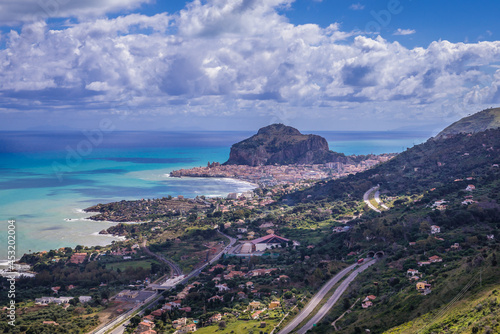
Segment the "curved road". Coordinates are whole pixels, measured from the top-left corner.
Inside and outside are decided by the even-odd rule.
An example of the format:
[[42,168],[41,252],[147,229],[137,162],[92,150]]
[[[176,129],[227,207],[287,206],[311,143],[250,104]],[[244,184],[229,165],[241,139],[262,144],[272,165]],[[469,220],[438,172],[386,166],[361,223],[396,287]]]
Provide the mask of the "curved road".
[[338,300],[345,291],[349,285],[356,277],[359,273],[367,269],[367,268],[375,263],[375,261],[370,259],[365,263],[358,268],[347,277],[340,285],[333,294],[317,313],[301,328],[296,332],[299,334],[304,334],[323,318],[330,310],[333,306]]
[[378,186],[370,188],[367,192],[364,193],[363,198],[364,202],[368,205],[369,208],[379,213],[381,213],[381,210],[377,209],[370,201],[369,199],[370,195],[373,191],[378,191]]
[[383,209],[387,210],[390,208],[388,207],[381,201],[380,196],[380,192],[378,188],[374,195],[374,198],[378,205],[382,207]]
[[161,255],[151,252],[144,244],[144,246],[140,248],[149,255],[166,264],[171,268],[171,276],[175,275],[176,276],[182,275],[182,271],[180,267],[175,263],[171,260],[167,259]]
[[354,264],[344,269],[337,274],[324,285],[312,298],[309,302],[290,323],[285,326],[278,334],[288,334],[298,326],[317,306],[325,296],[332,287],[336,284],[349,272],[357,266],[357,264]]

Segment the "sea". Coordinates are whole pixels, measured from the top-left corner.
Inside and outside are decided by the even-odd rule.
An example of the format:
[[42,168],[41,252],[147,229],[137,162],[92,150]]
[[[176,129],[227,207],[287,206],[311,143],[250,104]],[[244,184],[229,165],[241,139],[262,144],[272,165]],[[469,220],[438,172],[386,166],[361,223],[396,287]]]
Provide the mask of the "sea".
[[[241,192],[253,189],[256,185],[231,179],[197,178],[175,178],[168,176],[172,170],[202,166],[214,161],[223,162],[228,159],[231,145],[251,136],[254,132],[219,131],[215,132],[108,131],[104,130],[73,132],[24,131],[0,132],[0,263],[5,263],[14,248],[16,260],[26,253],[76,246],[106,245],[119,238],[98,234],[102,230],[116,223],[91,221],[87,218],[92,214],[85,213],[83,209],[96,204],[124,200],[155,198],[181,195],[188,198],[199,196],[224,197],[231,192]],[[313,132],[326,138],[332,150],[349,155],[391,153],[401,152],[428,139],[431,133],[406,131],[364,132],[341,131],[329,132]]]

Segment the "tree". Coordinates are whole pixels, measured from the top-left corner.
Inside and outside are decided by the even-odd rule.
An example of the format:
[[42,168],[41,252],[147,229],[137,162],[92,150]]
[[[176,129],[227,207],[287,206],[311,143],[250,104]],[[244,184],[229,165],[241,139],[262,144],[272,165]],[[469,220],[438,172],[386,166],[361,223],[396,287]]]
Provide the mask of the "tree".
[[350,302],[348,298],[344,298],[343,301],[343,306],[344,310],[348,310],[350,307]]
[[162,266],[155,262],[153,262],[152,261],[150,270],[152,275],[157,274],[155,273],[160,273],[162,270]]
[[227,326],[225,321],[223,320],[218,323],[219,329],[223,330],[223,329],[227,328],[225,327]]
[[130,319],[130,322],[134,328],[135,327],[138,326],[141,321],[141,317],[138,315],[136,315]]

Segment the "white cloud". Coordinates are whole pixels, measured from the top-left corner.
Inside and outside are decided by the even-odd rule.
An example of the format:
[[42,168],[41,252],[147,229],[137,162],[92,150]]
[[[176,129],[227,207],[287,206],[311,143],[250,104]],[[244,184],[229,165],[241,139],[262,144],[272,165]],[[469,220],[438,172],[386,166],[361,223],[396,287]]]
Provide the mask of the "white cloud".
[[109,89],[109,87],[107,83],[105,82],[95,81],[91,83],[86,85],[85,88],[85,89],[95,91],[104,91]]
[[190,36],[215,37],[223,35],[236,35],[241,36],[262,34],[269,30],[273,31],[277,25],[286,21],[285,17],[278,15],[276,8],[287,8],[293,0],[214,0],[203,3],[199,0],[195,0],[187,5],[186,9],[181,11],[178,21],[179,30],[181,35],[186,36]]
[[108,13],[134,9],[138,8],[141,4],[150,2],[153,0],[87,0],[83,1],[73,0],[4,0],[0,2],[0,22],[4,25],[15,25],[21,22],[33,22],[48,19],[46,18],[85,17],[97,17]]
[[35,109],[79,110],[83,108],[106,111],[118,104],[125,104],[138,112],[151,115],[164,114],[228,115],[250,112],[284,118],[295,117],[306,111],[320,117],[329,117],[333,112],[337,115],[364,115],[368,106],[377,106],[377,120],[390,120],[417,117],[407,110],[417,110],[420,118],[430,117],[441,110],[441,106],[460,102],[463,106],[499,102],[500,72],[492,74],[481,69],[495,63],[500,57],[500,41],[470,44],[435,41],[425,48],[409,49],[396,42],[390,42],[380,37],[353,36],[352,32],[341,31],[337,23],[323,29],[315,24],[293,25],[276,10],[290,3],[284,0],[215,0],[206,2],[195,1],[175,17],[164,14],[149,16],[133,14],[112,19],[104,18],[83,21],[59,30],[52,30],[44,23],[25,24],[20,33],[13,31],[3,36],[8,47],[0,51],[0,104],[10,108],[30,106]]
[[354,3],[349,6],[349,8],[352,10],[363,10],[365,7],[366,6],[360,3]]
[[403,35],[401,36],[415,34],[416,32],[416,30],[412,29],[403,29],[399,28],[392,34],[395,35]]

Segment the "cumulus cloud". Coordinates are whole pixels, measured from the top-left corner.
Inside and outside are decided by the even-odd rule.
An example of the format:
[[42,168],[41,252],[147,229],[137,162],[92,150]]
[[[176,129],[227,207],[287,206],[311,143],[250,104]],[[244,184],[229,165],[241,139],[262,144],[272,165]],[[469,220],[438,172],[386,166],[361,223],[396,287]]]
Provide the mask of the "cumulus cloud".
[[415,34],[416,32],[416,30],[412,29],[403,29],[399,28],[392,34],[395,35],[408,35]]
[[271,33],[279,24],[284,22],[285,18],[277,13],[275,9],[289,7],[293,0],[235,0],[231,1],[223,0],[213,0],[203,4],[200,0],[195,0],[187,5],[186,9],[181,11],[178,21],[179,30],[181,35],[193,37],[193,36],[216,37],[225,34],[230,34],[242,36],[265,34],[269,29]]
[[67,0],[4,0],[0,2],[0,21],[4,25],[13,25],[22,22],[33,22],[47,19],[48,18],[85,17],[97,17],[112,12],[135,9],[142,4],[151,2],[153,0],[87,0],[83,1]]
[[[444,105],[457,101],[475,105],[499,100],[500,72],[490,73],[483,68],[500,60],[500,41],[469,44],[437,41],[424,48],[409,49],[396,42],[390,42],[381,37],[353,36],[353,32],[342,31],[339,23],[323,28],[313,24],[292,25],[279,10],[290,5],[290,0],[213,0],[208,2],[194,1],[177,15],[161,14],[150,16],[134,14],[113,18],[100,18],[72,24],[63,29],[53,30],[44,23],[25,24],[20,32],[12,31],[4,36],[7,48],[0,50],[0,102],[5,109],[37,109],[79,110],[83,108],[105,111],[124,104],[137,112],[153,114],[164,113],[191,113],[199,115],[225,115],[248,112],[285,118],[286,110],[295,115],[305,111],[322,117],[354,109],[361,116],[367,112],[366,105],[377,107],[379,118],[427,117]],[[410,116],[408,109],[419,110]]]

